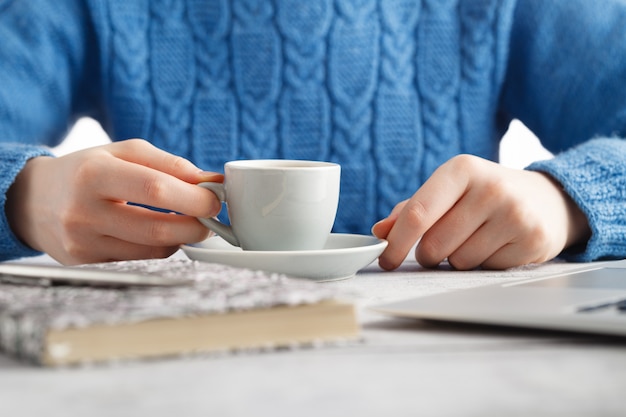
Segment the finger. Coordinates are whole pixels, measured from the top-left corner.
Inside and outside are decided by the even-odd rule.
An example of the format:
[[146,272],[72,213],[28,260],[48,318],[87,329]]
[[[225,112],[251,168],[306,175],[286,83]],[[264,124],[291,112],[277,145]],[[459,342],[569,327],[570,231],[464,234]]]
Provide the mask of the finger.
[[403,208],[387,237],[388,246],[379,259],[379,265],[385,269],[395,269],[401,264],[416,241],[462,197],[468,187],[468,178],[463,172],[453,169],[451,164],[444,164],[437,170],[411,198]]
[[416,249],[416,259],[422,265],[429,268],[436,266],[464,245],[467,240],[479,230],[491,215],[493,208],[481,192],[468,191],[458,202],[425,232]]
[[502,270],[513,267],[536,262],[543,262],[541,261],[535,261],[530,259],[524,260],[520,257],[519,248],[514,243],[510,243],[503,246],[488,257],[482,262],[480,266],[485,269]]
[[132,139],[107,145],[111,154],[120,159],[147,167],[173,176],[186,182],[195,184],[204,181],[213,181],[220,182],[224,179],[222,174],[203,171],[198,168],[190,161],[162,150],[142,139]]
[[559,251],[552,251],[548,248],[549,244],[539,234],[532,233],[521,238],[512,239],[506,244],[501,247],[482,262],[481,266],[486,269],[504,269],[527,264],[536,263],[542,263],[554,258],[558,255]]
[[402,202],[397,204],[387,218],[381,220],[372,226],[371,230],[372,234],[380,239],[386,239],[391,229],[395,223],[401,211],[408,200]]
[[66,253],[60,258],[54,258],[58,261],[66,265],[72,265],[92,263],[142,259],[148,259],[165,258],[172,255],[179,249],[179,245],[171,246],[158,246],[140,245],[125,241],[109,236],[101,236],[97,239],[91,241],[89,245],[85,245],[81,251],[74,251],[72,254]]
[[126,242],[112,237],[102,236],[98,243],[102,248],[97,252],[106,256],[108,261],[134,260],[137,259],[152,259],[169,257],[179,249],[179,245],[165,246],[155,246],[134,244],[130,242]]
[[512,231],[504,226],[501,222],[490,220],[483,224],[454,251],[448,257],[448,261],[455,269],[462,270],[469,270],[474,269],[480,266],[491,256],[503,247],[513,241],[514,235]]
[[107,162],[107,168],[108,175],[97,177],[93,185],[100,198],[119,201],[129,201],[140,204],[169,210],[197,217],[214,217],[221,209],[221,204],[213,192],[184,181],[176,177],[160,171],[134,163],[115,158]]
[[100,220],[94,226],[97,233],[135,244],[150,246],[174,246],[184,243],[192,243],[202,241],[208,237],[209,230],[193,217],[160,212],[140,207],[110,202],[103,211],[107,215],[99,216]]

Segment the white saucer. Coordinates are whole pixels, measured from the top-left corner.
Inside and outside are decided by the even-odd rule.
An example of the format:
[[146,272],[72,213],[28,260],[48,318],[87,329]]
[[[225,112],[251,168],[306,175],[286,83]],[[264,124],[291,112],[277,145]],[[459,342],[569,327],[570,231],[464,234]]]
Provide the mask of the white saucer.
[[224,264],[251,269],[282,273],[292,277],[306,278],[318,281],[326,281],[350,278],[359,270],[367,266],[380,255],[387,245],[387,241],[371,236],[351,234],[331,234],[324,249],[308,251],[244,251],[237,247],[231,245],[218,236],[213,236],[202,242],[196,244],[184,245],[181,248],[190,259],[207,262]]

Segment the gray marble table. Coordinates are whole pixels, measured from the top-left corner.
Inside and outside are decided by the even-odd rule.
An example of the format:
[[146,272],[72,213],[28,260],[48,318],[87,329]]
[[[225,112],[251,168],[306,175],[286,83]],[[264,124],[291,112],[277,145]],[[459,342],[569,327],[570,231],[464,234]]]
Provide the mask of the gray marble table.
[[369,306],[410,297],[487,284],[576,267],[572,264],[552,263],[501,272],[476,271],[424,270],[408,259],[398,271],[387,273],[372,265],[351,279],[325,284],[356,293],[363,340],[353,343],[312,348],[205,356],[68,369],[43,369],[25,365],[0,354],[0,415],[5,416],[274,416],[622,416],[626,415],[626,340],[604,337],[448,324],[444,325],[385,317],[369,310]]

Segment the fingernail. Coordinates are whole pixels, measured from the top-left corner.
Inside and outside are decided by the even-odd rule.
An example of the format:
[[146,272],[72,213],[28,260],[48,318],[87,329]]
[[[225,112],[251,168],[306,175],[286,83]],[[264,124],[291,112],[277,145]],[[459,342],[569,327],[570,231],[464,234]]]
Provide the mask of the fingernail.
[[199,175],[203,180],[215,182],[219,182],[223,181],[224,177],[224,175],[219,173],[208,171],[200,170],[198,173]]
[[382,222],[380,221],[376,223],[371,227],[370,233],[375,236],[377,236],[374,229]]

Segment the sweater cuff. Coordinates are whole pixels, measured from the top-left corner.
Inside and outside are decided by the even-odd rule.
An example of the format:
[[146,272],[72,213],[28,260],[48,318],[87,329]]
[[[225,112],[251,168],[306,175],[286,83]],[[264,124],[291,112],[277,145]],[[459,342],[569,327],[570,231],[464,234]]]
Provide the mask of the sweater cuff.
[[560,154],[553,159],[533,163],[526,169],[547,173],[562,184],[564,189],[587,217],[592,234],[585,247],[568,248],[560,256],[572,261],[583,262],[606,259],[619,259],[626,258],[626,191],[626,141],[619,139],[604,139],[594,139]]
[[0,261],[39,255],[42,253],[27,246],[18,239],[10,228],[6,214],[6,201],[7,191],[14,182],[16,177],[29,159],[40,156],[53,156],[48,148],[15,144],[0,144],[0,167],[2,175],[0,181]]

